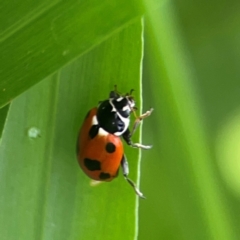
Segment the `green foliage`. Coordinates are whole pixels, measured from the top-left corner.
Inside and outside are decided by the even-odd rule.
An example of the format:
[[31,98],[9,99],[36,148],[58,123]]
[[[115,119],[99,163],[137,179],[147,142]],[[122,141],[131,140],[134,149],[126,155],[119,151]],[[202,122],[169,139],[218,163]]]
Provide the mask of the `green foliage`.
[[[76,45],[71,49],[71,56],[64,61],[55,48],[37,56],[28,63],[32,66],[26,71],[17,62],[16,72],[9,71],[11,64],[6,60],[4,67],[4,81],[1,81],[2,87],[11,95],[3,96],[2,101],[21,92],[51,73],[71,59],[90,48],[95,48],[61,69],[56,73],[48,77],[12,101],[5,127],[0,148],[1,187],[0,210],[1,208],[0,223],[1,239],[13,240],[17,238],[24,239],[125,239],[133,240],[137,235],[137,218],[138,198],[123,177],[120,169],[118,179],[110,183],[104,183],[94,187],[90,186],[90,179],[83,174],[78,165],[76,157],[76,142],[79,128],[88,110],[97,105],[99,101],[107,98],[114,85],[118,84],[118,90],[126,93],[135,88],[135,98],[141,111],[141,86],[140,82],[143,46],[142,41],[142,21],[135,14],[131,8],[123,12],[124,3],[112,6],[112,20],[107,25],[105,15],[103,24],[99,19],[103,13],[95,13],[106,7],[104,2],[97,6],[92,7],[87,3],[79,19],[88,19],[88,28],[85,22],[70,28],[77,32],[82,25],[87,33],[89,27],[91,31],[84,35],[82,31],[78,38],[69,40],[73,34],[63,32],[63,38],[59,37],[59,41],[70,41]],[[28,43],[30,48],[43,49],[38,44],[37,38],[42,42],[46,36],[45,28],[49,15],[54,14],[49,11],[15,33],[21,35],[21,41],[17,37],[11,40],[18,41],[17,48],[21,48],[20,41],[27,48]],[[130,167],[130,178],[139,184],[139,160],[140,153],[138,149],[126,149]],[[68,19],[74,17],[79,9],[75,9],[77,2],[69,10],[67,17],[63,17],[66,12],[65,8],[58,23],[55,27],[61,32],[64,24],[69,24]],[[0,47],[12,54],[5,44],[13,44],[9,39],[4,41]],[[38,36],[33,37],[30,33],[38,27]],[[139,130],[134,137],[139,142]],[[124,24],[130,21],[132,22],[122,29]],[[18,82],[20,74],[24,80]],[[62,48],[69,47],[62,42]],[[120,12],[117,17],[115,7]],[[81,33],[84,38],[79,41]],[[17,59],[25,58],[24,54]],[[91,36],[96,33],[100,36]],[[11,78],[17,79],[14,83]],[[99,44],[103,39],[107,40]],[[94,26],[96,20],[98,25]]]
[[[16,15],[14,14],[18,10],[14,0],[10,0],[0,6],[1,12],[2,23],[0,39],[0,60],[1,64],[0,79],[0,106],[4,105],[16,96],[65,65],[75,58],[97,45],[138,16],[139,16],[141,11],[132,3],[135,1],[122,0],[124,1],[114,1],[104,0],[100,2],[97,0],[81,1],[72,0],[66,1],[55,1],[51,3],[43,0],[37,5],[34,0],[31,7],[29,1],[22,2]],[[11,15],[15,15],[13,19],[8,20]]]
[[[18,2],[11,0],[0,3],[0,20],[1,24],[0,43],[0,105],[4,106],[15,98],[11,105],[0,110],[0,131],[4,129],[0,149],[0,212],[0,231],[2,240],[29,239],[127,239],[152,240],[164,239],[171,240],[227,240],[238,239],[240,214],[239,139],[240,128],[239,95],[239,21],[240,11],[238,1],[173,1],[143,0],[143,9],[136,0],[102,1],[51,1],[24,1]],[[147,197],[147,201],[140,201],[139,227],[138,222],[138,199],[120,174],[113,182],[91,187],[88,178],[81,172],[76,161],[75,148],[78,129],[88,109],[107,97],[114,84],[123,92],[135,89],[136,100],[141,112],[141,95],[143,90],[144,102],[143,112],[151,107],[155,109],[151,117],[144,121],[143,143],[153,144],[152,150],[143,152],[141,189]],[[139,184],[139,161],[141,152],[125,146],[130,166],[130,177]],[[139,17],[145,11],[145,54],[142,79],[141,72],[142,45],[141,40],[142,28]],[[136,142],[141,136],[141,132],[135,136]]]

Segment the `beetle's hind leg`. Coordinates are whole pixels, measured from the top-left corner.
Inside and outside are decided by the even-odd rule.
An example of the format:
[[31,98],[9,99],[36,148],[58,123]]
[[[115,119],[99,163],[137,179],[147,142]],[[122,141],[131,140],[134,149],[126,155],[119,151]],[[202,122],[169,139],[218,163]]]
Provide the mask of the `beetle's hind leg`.
[[140,197],[145,199],[144,195],[140,191],[136,186],[136,185],[132,180],[128,178],[129,171],[128,162],[125,155],[123,155],[121,162],[121,164],[123,172],[124,177],[127,181],[133,188],[136,194]]

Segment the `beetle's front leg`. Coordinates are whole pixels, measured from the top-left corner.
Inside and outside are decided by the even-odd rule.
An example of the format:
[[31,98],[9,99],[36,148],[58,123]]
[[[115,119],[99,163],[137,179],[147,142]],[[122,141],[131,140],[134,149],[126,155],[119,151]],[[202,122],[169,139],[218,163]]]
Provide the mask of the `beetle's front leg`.
[[[130,132],[129,128],[124,132],[122,136],[123,138],[126,142],[129,145],[136,148],[149,149],[153,146],[149,145],[144,145],[140,143],[133,143],[131,139],[132,136],[135,132],[141,121],[145,118],[151,115],[153,108],[150,109],[150,110],[139,116],[140,117],[135,116],[136,118],[135,122],[134,122],[132,130]],[[135,115],[135,112],[134,113]]]
[[151,109],[147,111],[143,114],[139,116],[136,115],[135,111],[133,112],[135,116],[135,118],[136,118],[134,123],[133,126],[131,133],[131,136],[134,134],[141,121],[145,118],[146,118],[151,115],[151,114],[154,109],[152,107]]

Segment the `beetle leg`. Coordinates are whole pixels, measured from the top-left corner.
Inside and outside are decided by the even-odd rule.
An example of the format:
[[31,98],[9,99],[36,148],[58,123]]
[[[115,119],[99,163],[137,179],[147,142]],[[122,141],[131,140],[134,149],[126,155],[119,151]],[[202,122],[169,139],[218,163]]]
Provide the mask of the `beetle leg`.
[[138,117],[136,116],[135,111],[133,111],[134,115],[135,115],[136,119],[134,123],[132,131],[130,133],[130,130],[128,129],[124,132],[122,136],[124,140],[125,140],[127,144],[135,148],[149,149],[153,146],[149,145],[144,145],[140,143],[133,143],[131,139],[132,136],[135,132],[141,121],[145,118],[151,115],[153,108],[151,108],[151,109]]
[[127,181],[133,188],[136,194],[140,197],[145,199],[144,195],[140,191],[136,186],[134,182],[130,179],[128,178],[129,170],[128,163],[125,155],[123,155],[121,162],[121,164],[123,172],[124,177]]
[[131,139],[131,134],[129,129],[127,129],[122,136],[126,143],[132,147],[137,148],[141,148],[146,150],[151,148],[153,146],[149,145],[144,145],[140,143],[133,143]]
[[143,114],[139,116],[136,115],[135,111],[133,111],[135,118],[136,118],[134,123],[133,126],[130,136],[132,136],[135,132],[141,121],[145,118],[146,118],[151,115],[151,114],[154,109],[152,107],[151,109],[147,111]]

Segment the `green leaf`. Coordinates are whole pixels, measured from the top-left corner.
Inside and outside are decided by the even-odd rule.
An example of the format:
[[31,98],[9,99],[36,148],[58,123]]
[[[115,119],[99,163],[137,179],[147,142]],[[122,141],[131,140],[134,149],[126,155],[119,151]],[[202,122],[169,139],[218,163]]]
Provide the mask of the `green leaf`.
[[[125,180],[120,170],[119,177],[110,183],[104,183],[94,187],[90,186],[90,179],[82,172],[77,163],[75,147],[79,128],[88,110],[97,105],[100,100],[106,99],[114,84],[118,84],[118,90],[125,93],[134,87],[137,104],[141,108],[141,87],[140,80],[141,76],[142,46],[142,25],[139,19],[119,33],[115,34],[106,41],[57,73],[41,82],[14,100],[11,105],[0,149],[0,180],[1,184],[0,211],[0,226],[1,238],[10,240],[21,239],[29,240],[38,239],[70,239],[110,239],[134,239],[137,235],[137,217],[138,199],[133,190]],[[139,183],[139,150],[125,146],[130,166],[130,178]],[[139,141],[139,130],[134,139]]]
[[[1,65],[0,76],[0,107],[11,101],[15,97],[44,78],[55,72],[60,68],[106,39],[114,33],[125,26],[134,19],[141,14],[141,10],[137,8],[133,0],[110,1],[108,0],[99,1],[95,0],[83,1],[70,0],[66,1],[57,1],[51,2],[42,0],[40,3],[32,0],[30,5],[29,1],[23,1],[19,7],[14,0],[11,0],[0,4],[0,19],[2,24],[0,28],[0,61]],[[14,17],[9,19],[9,15]]]

